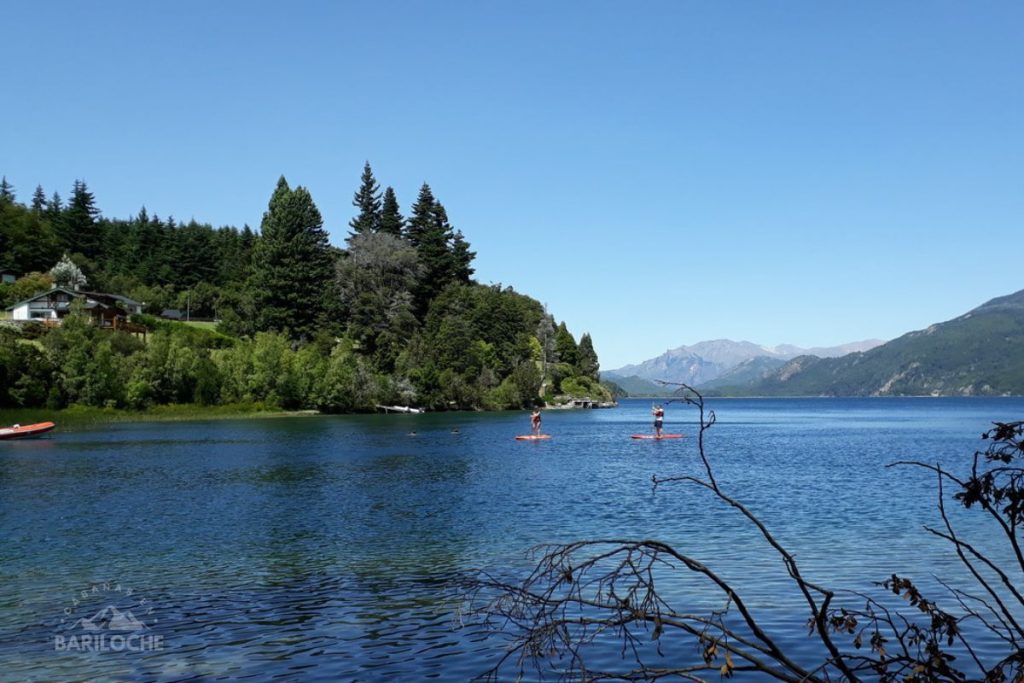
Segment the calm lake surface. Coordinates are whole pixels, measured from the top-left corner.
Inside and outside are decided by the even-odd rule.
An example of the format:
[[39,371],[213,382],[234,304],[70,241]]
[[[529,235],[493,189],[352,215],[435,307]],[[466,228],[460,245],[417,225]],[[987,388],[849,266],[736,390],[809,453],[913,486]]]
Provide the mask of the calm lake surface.
[[[524,554],[532,545],[594,537],[656,537],[711,565],[740,586],[776,633],[797,651],[807,647],[805,618],[786,591],[783,569],[744,522],[698,488],[677,483],[652,493],[650,475],[699,474],[696,438],[659,442],[632,441],[629,434],[650,431],[650,402],[633,400],[611,410],[545,412],[546,443],[517,442],[512,437],[529,431],[529,413],[352,416],[114,425],[90,431],[58,431],[46,440],[0,443],[0,679],[13,681],[96,680],[465,680],[485,671],[502,652],[503,643],[474,629],[456,628],[451,582],[479,568],[522,577],[531,565]],[[706,443],[721,487],[749,505],[795,553],[805,576],[833,587],[868,591],[894,571],[934,586],[933,575],[955,579],[962,574],[951,551],[920,528],[937,522],[933,476],[885,464],[910,457],[965,468],[991,421],[1024,419],[1024,399],[968,399],[819,399],[709,400],[718,417]],[[144,623],[151,647],[89,651],[57,648],[57,638],[86,632],[80,619],[91,619],[110,605]],[[667,407],[666,431],[696,435],[696,411],[675,402]],[[964,531],[993,538],[971,515],[957,515]],[[715,595],[690,597],[693,605],[721,606]],[[594,656],[612,662],[620,653],[611,650]]]

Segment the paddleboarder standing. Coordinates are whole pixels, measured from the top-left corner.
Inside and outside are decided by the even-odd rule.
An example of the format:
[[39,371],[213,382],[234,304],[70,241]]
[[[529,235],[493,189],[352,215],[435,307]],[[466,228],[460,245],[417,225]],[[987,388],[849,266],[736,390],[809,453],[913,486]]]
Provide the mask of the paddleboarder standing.
[[536,435],[540,435],[541,425],[541,414],[539,409],[535,409],[531,416],[531,426],[532,432]]
[[660,438],[662,434],[664,415],[664,408],[660,405],[652,405],[652,414],[654,417],[654,426],[656,434],[656,437]]

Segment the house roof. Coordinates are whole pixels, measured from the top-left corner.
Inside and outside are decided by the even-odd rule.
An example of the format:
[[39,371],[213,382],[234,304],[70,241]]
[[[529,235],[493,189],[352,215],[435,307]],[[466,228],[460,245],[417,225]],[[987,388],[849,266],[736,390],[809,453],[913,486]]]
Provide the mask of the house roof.
[[48,296],[56,292],[64,292],[73,296],[81,295],[82,293],[60,287],[55,287],[51,289],[37,294],[29,298],[13,304],[5,309],[9,311],[22,305],[29,303],[45,296]]
[[83,291],[78,293],[88,296],[104,297],[112,299],[128,304],[136,306],[143,306],[142,302],[136,301],[126,296],[114,294],[94,292],[87,292]]
[[[142,306],[141,303],[127,297],[119,295],[71,290],[63,287],[55,287],[51,289],[37,294],[25,300],[16,303],[4,309],[10,311],[25,304],[53,294],[57,292],[62,292],[68,294],[73,297],[81,297],[90,298],[102,304],[112,305],[118,301],[137,306]],[[93,307],[87,304],[88,309]]]

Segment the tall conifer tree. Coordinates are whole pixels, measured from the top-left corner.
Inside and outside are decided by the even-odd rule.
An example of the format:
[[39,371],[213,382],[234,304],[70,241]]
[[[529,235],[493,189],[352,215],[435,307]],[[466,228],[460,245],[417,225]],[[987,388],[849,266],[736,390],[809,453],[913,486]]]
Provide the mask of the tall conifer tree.
[[63,213],[63,204],[62,199],[57,191],[54,191],[50,199],[47,203],[45,211],[47,218],[54,222]]
[[[13,269],[15,266],[15,257],[13,253],[13,245],[9,235],[15,232],[13,225],[16,219],[16,215],[13,211],[13,199],[6,199],[0,195],[0,269]],[[6,178],[4,176],[1,188],[6,192],[7,184]]]
[[593,346],[591,337],[588,333],[584,333],[581,338],[578,346],[577,355],[577,367],[580,373],[595,380],[599,380],[599,363],[598,358]]
[[413,205],[411,215],[407,222],[405,235],[414,247],[419,247],[430,227],[436,201],[429,185],[425,182],[421,187],[416,201]]
[[405,220],[400,212],[397,197],[392,187],[388,186],[385,190],[383,196],[379,228],[379,232],[390,234],[396,237],[402,237],[405,224]]
[[450,224],[445,207],[434,196],[429,186],[424,182],[406,227],[406,237],[417,249],[423,269],[423,276],[416,293],[416,309],[419,316],[425,314],[429,302],[449,284],[453,282],[468,283],[473,272],[471,263],[475,256],[461,232],[456,232]]
[[83,180],[75,180],[67,209],[63,213],[60,225],[56,227],[63,247],[67,252],[81,254],[93,260],[99,253],[101,245],[100,228],[96,220],[100,212],[96,207],[94,197]]
[[555,346],[561,362],[576,366],[578,358],[578,350],[576,341],[568,330],[565,322],[561,322],[555,333]]
[[374,177],[371,166],[367,160],[361,178],[361,184],[353,199],[353,205],[359,209],[359,214],[350,221],[351,235],[366,234],[377,232],[380,226],[381,218],[381,198],[379,186]]
[[311,339],[323,322],[333,284],[333,258],[321,215],[308,191],[300,186],[292,190],[282,175],[271,198],[261,224],[261,235],[254,248],[253,267],[250,289],[255,306],[257,329],[287,332],[294,339]]
[[31,206],[32,209],[37,215],[41,215],[46,207],[46,197],[43,189],[41,185],[37,185],[33,195]]
[[0,203],[4,203],[13,204],[16,198],[14,188],[7,180],[5,175],[0,180]]
[[452,272],[454,279],[461,282],[468,283],[475,270],[471,265],[476,255],[476,252],[470,251],[469,244],[465,239],[461,230],[456,230],[452,240],[451,248],[452,266]]

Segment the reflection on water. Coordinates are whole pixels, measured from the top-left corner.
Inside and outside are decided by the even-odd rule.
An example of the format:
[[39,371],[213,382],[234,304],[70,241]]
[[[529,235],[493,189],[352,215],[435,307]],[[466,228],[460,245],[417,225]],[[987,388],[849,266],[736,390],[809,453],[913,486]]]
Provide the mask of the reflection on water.
[[[649,403],[637,401],[616,410],[548,413],[543,424],[552,441],[520,444],[511,438],[529,427],[525,413],[301,418],[277,420],[112,425],[98,431],[56,433],[46,441],[0,443],[0,677],[15,680],[280,678],[284,680],[468,678],[487,668],[500,654],[503,641],[469,629],[452,629],[456,611],[449,582],[476,567],[518,577],[530,566],[522,553],[535,544],[601,536],[662,538],[713,566],[747,591],[747,600],[799,652],[808,646],[798,597],[786,588],[780,565],[743,521],[698,489],[677,484],[652,493],[650,475],[701,474],[693,438],[661,443],[634,441],[628,435],[649,429]],[[707,441],[723,487],[750,505],[797,554],[805,575],[837,587],[865,589],[898,568],[927,584],[932,574],[956,578],[961,572],[942,544],[922,533],[921,524],[936,521],[932,479],[919,471],[886,469],[884,464],[905,457],[960,463],[978,447],[978,436],[993,419],[1018,419],[1024,402],[1016,399],[802,400],[716,401],[718,419]],[[166,648],[147,652],[56,652],[53,644],[65,610],[80,591],[103,581],[131,585],[152,609],[148,631],[162,635]],[[667,589],[691,606],[720,606],[682,580]],[[694,414],[672,403],[665,426],[695,435]],[[594,657],[618,658],[617,648],[606,648]],[[102,599],[80,598],[81,611]]]

